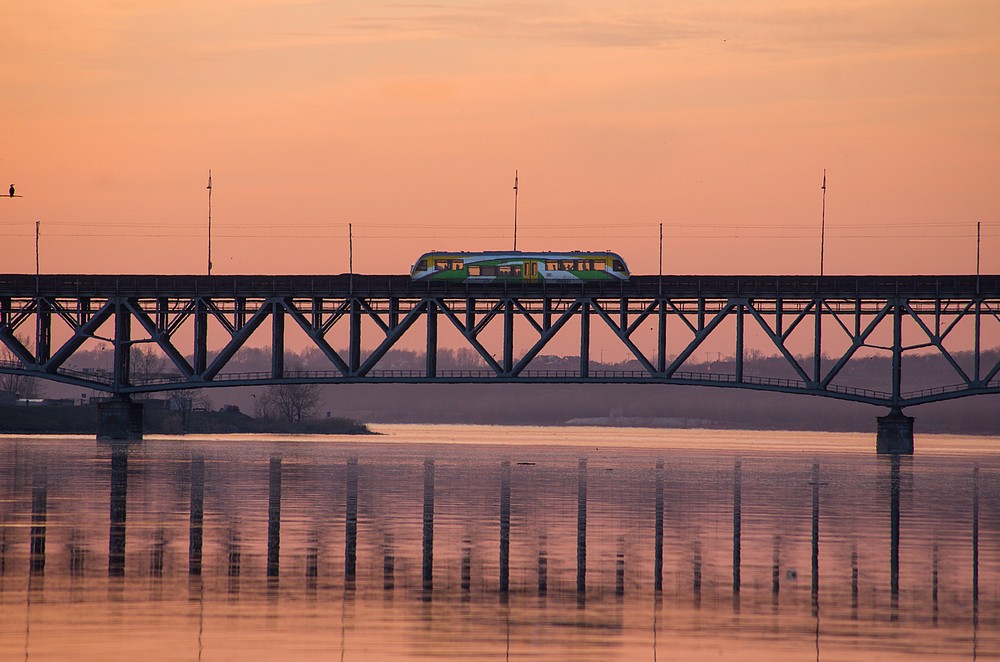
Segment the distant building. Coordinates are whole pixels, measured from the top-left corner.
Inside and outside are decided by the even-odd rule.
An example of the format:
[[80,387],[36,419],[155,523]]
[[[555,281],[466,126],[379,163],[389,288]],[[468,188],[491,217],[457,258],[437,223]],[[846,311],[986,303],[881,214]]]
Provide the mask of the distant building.
[[19,406],[61,406],[70,407],[75,406],[76,402],[73,398],[18,398],[15,403]]

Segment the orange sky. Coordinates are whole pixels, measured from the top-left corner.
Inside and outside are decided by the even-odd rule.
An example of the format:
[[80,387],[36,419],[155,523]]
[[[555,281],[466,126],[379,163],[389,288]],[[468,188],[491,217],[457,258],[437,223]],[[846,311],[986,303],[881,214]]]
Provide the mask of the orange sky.
[[665,273],[817,273],[822,172],[828,169],[826,273],[967,273],[975,270],[976,221],[983,222],[983,272],[1000,272],[1000,41],[1000,5],[994,0],[744,0],[637,1],[372,3],[290,0],[94,2],[15,3],[5,8],[0,40],[0,184],[14,183],[23,198],[0,198],[0,272],[34,271],[34,222],[41,221],[41,271],[203,273],[206,268],[207,171],[213,169],[213,273],[338,273],[347,271],[347,223],[353,223],[356,272],[403,273],[419,253],[428,249],[497,250],[511,246],[514,169],[520,170],[519,249],[613,249],[623,254],[637,273],[657,273],[657,224],[665,223]]

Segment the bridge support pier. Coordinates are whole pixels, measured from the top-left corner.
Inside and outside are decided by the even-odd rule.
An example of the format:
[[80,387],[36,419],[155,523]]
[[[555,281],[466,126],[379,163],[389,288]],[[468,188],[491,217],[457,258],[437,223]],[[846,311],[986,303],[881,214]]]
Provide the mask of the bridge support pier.
[[143,404],[133,402],[126,397],[117,397],[111,400],[98,404],[98,419],[97,436],[98,440],[117,441],[135,441],[143,439]]
[[877,431],[876,448],[877,454],[905,454],[912,455],[914,451],[913,432],[913,417],[905,416],[899,408],[892,408],[887,416],[877,417]]

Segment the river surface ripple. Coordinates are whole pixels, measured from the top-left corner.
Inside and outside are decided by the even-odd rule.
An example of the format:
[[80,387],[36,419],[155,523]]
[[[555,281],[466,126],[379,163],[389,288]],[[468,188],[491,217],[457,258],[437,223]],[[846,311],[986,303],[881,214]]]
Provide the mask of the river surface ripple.
[[378,437],[153,437],[126,447],[79,437],[0,437],[0,659],[383,660],[471,659],[678,660],[718,657],[748,660],[983,659],[1000,657],[1000,438],[918,435],[914,457],[875,456],[874,435],[706,430],[384,425]]

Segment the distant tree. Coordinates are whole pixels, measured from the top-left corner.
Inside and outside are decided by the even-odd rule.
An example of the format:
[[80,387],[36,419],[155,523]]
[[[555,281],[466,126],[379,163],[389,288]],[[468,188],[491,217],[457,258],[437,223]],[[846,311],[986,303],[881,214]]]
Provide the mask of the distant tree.
[[296,422],[313,417],[318,409],[321,393],[321,386],[317,384],[283,384],[273,387],[272,393],[277,414],[280,418],[292,422]]
[[[162,375],[165,363],[165,359],[150,347],[139,345],[132,345],[130,359],[130,378],[133,383],[139,383]],[[145,393],[136,393],[132,397],[137,400],[147,400],[153,397],[153,393],[147,392]]]
[[254,397],[255,418],[286,420],[290,422],[296,422],[312,418],[318,410],[321,398],[322,388],[320,384],[280,384],[264,388],[259,395]]
[[[40,397],[43,392],[43,383],[40,379],[23,374],[5,374],[0,374],[0,391],[16,393],[18,397],[30,399]],[[5,345],[0,342],[0,363],[7,364],[18,364],[21,360]],[[23,344],[27,344],[27,337],[18,335],[17,340]]]
[[209,396],[204,393],[202,389],[196,389],[192,391],[172,391],[168,397],[170,405],[170,409],[174,411],[185,411],[200,410],[211,411],[213,408],[213,402]]

